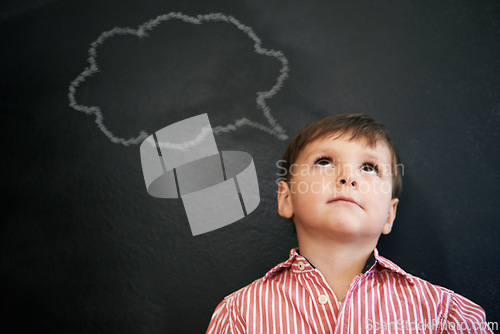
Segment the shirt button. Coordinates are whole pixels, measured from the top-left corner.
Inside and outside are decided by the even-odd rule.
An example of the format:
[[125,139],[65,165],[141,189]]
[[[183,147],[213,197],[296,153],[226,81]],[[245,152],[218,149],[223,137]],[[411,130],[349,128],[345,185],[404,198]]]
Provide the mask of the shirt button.
[[327,303],[329,299],[328,296],[323,294],[324,295],[320,295],[318,298],[319,303],[324,304],[326,304]]
[[299,270],[301,270],[301,271],[305,269],[305,265],[301,260],[300,262],[299,260],[298,265]]

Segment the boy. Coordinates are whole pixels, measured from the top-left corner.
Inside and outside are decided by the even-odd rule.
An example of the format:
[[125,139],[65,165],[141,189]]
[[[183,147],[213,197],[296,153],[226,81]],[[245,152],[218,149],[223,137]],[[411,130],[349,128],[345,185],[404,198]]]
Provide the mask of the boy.
[[380,256],[376,248],[379,236],[390,232],[395,218],[402,181],[399,161],[393,144],[384,126],[364,115],[340,115],[330,117],[307,126],[292,139],[283,157],[286,169],[284,179],[279,182],[278,196],[278,211],[281,216],[293,219],[300,248],[291,250],[289,259],[273,268],[262,278],[226,297],[215,310],[207,333],[450,333],[492,333],[486,325],[484,312],[481,307],[448,289],[434,285],[407,273],[390,261]]

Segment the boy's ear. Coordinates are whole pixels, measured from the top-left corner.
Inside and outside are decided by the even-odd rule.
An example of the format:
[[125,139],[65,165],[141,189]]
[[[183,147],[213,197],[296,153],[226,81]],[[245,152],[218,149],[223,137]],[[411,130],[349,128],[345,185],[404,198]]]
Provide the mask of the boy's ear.
[[291,191],[289,185],[286,181],[280,181],[278,185],[278,193],[277,197],[278,207],[278,213],[283,217],[287,218],[291,218],[293,215],[293,209],[291,201]]
[[382,233],[383,234],[388,234],[391,232],[394,220],[396,216],[396,212],[398,203],[399,203],[399,199],[394,197],[391,201],[391,207],[390,205],[387,221],[383,228]]

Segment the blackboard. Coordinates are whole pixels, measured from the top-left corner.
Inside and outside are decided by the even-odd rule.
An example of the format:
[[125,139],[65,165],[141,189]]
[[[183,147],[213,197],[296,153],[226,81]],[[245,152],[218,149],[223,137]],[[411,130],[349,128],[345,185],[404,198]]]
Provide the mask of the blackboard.
[[[366,113],[389,127],[404,164],[403,192],[393,232],[379,241],[379,251],[410,273],[458,292],[484,307],[489,321],[499,321],[500,233],[496,190],[499,183],[498,134],[500,110],[500,3],[493,1],[456,2],[438,1],[147,1],[31,1],[2,3],[0,10],[2,149],[3,228],[2,235],[2,326],[14,333],[203,333],[217,304],[228,294],[262,276],[268,269],[287,258],[288,250],[297,244],[291,223],[276,214],[276,165],[290,137],[307,124],[334,113]],[[144,136],[170,124],[207,112],[212,126],[222,130],[215,136],[219,150],[239,150],[252,154],[259,180],[260,206],[248,216],[228,226],[193,237],[181,201],[149,197],[144,184],[138,145]],[[170,13],[168,19],[139,32],[145,24]],[[77,106],[98,106],[101,118],[94,111]],[[93,59],[100,70],[88,73]],[[216,13],[221,20],[210,20],[206,15]],[[253,127],[237,121],[243,118],[252,121]],[[82,72],[89,75],[75,84]]]

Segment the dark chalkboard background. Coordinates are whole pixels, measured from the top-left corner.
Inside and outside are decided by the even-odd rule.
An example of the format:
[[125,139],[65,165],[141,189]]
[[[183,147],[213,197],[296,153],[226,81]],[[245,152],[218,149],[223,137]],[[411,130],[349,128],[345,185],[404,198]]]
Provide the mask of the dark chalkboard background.
[[[135,27],[159,15],[174,12],[194,15],[221,12],[252,28],[264,47],[284,52],[291,71],[281,90],[267,102],[271,112],[290,136],[308,123],[336,113],[366,113],[389,126],[405,166],[404,189],[393,232],[380,240],[379,251],[409,272],[464,295],[485,308],[489,321],[499,321],[500,233],[497,189],[499,184],[498,134],[500,110],[500,3],[496,1],[259,1],[2,1],[0,28],[0,101],[3,142],[1,164],[3,207],[1,254],[1,333],[203,333],[217,304],[226,295],[262,276],[270,267],[285,259],[297,242],[289,222],[276,214],[275,196],[276,164],[287,142],[249,127],[215,137],[220,150],[243,150],[253,155],[259,179],[261,202],[257,210],[243,220],[218,230],[193,238],[181,201],[150,198],[144,186],[138,145],[125,146],[112,143],[95,125],[95,118],[69,107],[68,86],[86,68],[89,46],[103,32],[116,27]],[[102,45],[97,58],[101,71],[81,85],[76,96],[80,103],[100,106],[107,126],[117,136],[134,137],[142,130],[151,133],[174,122],[207,112],[213,125],[226,125],[241,117],[265,122],[255,103],[256,92],[272,88],[282,65],[274,58],[254,54],[251,40],[228,23],[213,23],[197,26],[176,21],[159,26],[148,38],[117,37]]]

